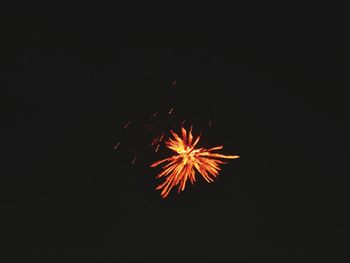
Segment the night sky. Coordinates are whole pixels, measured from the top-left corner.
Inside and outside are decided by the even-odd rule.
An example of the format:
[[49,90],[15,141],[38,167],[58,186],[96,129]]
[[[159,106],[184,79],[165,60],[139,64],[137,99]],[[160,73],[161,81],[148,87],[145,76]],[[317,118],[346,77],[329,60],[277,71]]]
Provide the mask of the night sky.
[[[1,172],[2,236],[6,243],[4,249],[12,255],[38,258],[42,257],[89,260],[93,262],[126,262],[137,259],[143,262],[164,259],[169,262],[178,260],[224,260],[252,262],[270,259],[287,260],[340,259],[345,253],[345,216],[348,205],[346,198],[348,187],[345,179],[349,174],[347,165],[348,155],[345,142],[347,115],[345,108],[347,101],[344,90],[348,85],[348,64],[336,62],[338,54],[321,50],[293,50],[253,48],[123,48],[103,44],[105,32],[46,25],[36,28],[24,28],[22,37],[14,38],[17,45],[9,47],[3,61],[5,75],[1,98],[2,109],[2,150],[5,155]],[[208,147],[224,144],[223,153],[241,155],[240,159],[228,161],[215,183],[207,184],[199,175],[196,185],[187,184],[186,190],[179,195],[174,190],[165,201],[155,189],[159,182],[155,177],[159,169],[150,169],[148,163],[171,153],[164,148],[156,155],[140,152],[140,159],[132,166],[127,151],[121,154],[113,150],[122,126],[136,110],[151,112],[158,109],[165,109],[172,104],[183,116],[187,116],[203,135],[200,145]],[[135,133],[135,149],[148,143]],[[207,120],[213,120],[213,127],[206,126]],[[176,87],[171,84],[176,79]]]

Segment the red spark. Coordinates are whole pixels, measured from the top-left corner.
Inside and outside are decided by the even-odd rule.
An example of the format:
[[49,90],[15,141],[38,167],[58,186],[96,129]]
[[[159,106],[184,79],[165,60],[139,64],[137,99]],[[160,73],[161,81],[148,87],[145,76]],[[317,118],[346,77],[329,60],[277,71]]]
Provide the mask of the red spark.
[[127,128],[128,128],[128,127],[131,123],[131,121],[129,121],[122,127]]
[[155,137],[152,142],[151,144],[152,146],[156,144],[158,140],[158,137]]

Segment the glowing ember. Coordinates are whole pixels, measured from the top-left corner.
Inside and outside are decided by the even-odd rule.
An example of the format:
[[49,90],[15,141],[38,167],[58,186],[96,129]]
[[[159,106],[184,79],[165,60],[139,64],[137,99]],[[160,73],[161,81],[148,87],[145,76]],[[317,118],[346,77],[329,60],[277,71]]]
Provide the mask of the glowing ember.
[[196,180],[195,175],[195,169],[199,172],[205,180],[209,183],[214,181],[212,177],[216,178],[218,176],[220,169],[219,165],[226,163],[215,158],[235,159],[240,157],[237,155],[225,155],[211,152],[222,149],[224,146],[217,146],[209,149],[201,148],[195,148],[200,139],[200,136],[194,139],[192,133],[192,126],[188,134],[184,128],[181,128],[182,134],[182,138],[177,134],[171,130],[174,139],[170,138],[165,143],[168,148],[177,153],[177,154],[165,159],[157,161],[150,166],[155,167],[164,162],[170,162],[162,167],[163,171],[157,175],[157,179],[166,175],[167,179],[155,189],[159,190],[162,189],[161,194],[163,198],[167,197],[170,191],[174,186],[179,185],[178,189],[178,193],[184,190],[188,178],[193,185]]

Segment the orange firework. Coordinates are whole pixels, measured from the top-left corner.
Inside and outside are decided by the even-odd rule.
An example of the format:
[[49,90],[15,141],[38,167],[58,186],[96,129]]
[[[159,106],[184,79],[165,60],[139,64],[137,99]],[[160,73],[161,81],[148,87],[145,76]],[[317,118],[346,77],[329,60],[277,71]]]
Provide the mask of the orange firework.
[[240,157],[237,155],[226,155],[215,153],[213,151],[222,149],[224,146],[217,146],[209,149],[201,148],[195,148],[200,139],[200,136],[194,139],[192,133],[192,126],[188,133],[183,127],[181,128],[182,134],[182,139],[179,135],[172,131],[171,132],[174,138],[170,138],[165,143],[168,148],[177,153],[177,154],[165,159],[157,161],[150,166],[155,167],[164,162],[170,162],[162,167],[163,171],[157,175],[157,179],[165,176],[167,177],[165,181],[159,185],[156,189],[162,189],[161,194],[163,198],[167,197],[170,191],[174,186],[179,185],[178,192],[183,191],[188,178],[193,185],[196,180],[195,175],[195,169],[199,172],[205,180],[209,183],[214,181],[212,177],[216,178],[218,176],[220,169],[219,165],[226,163],[215,158],[235,159]]

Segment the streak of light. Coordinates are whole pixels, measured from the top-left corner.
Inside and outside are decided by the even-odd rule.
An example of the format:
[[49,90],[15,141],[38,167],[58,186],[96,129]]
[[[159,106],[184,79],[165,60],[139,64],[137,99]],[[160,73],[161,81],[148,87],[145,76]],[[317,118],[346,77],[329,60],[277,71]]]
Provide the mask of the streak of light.
[[131,123],[131,121],[129,121],[122,127],[127,128],[128,128]]
[[157,152],[160,146],[160,144],[158,144],[155,150],[155,152]]

